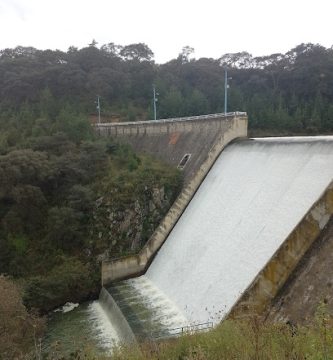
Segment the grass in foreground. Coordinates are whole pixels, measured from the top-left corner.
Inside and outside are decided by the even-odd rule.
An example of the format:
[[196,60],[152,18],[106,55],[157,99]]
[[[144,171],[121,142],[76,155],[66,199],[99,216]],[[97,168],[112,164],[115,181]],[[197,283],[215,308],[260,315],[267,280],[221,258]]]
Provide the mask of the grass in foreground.
[[316,318],[312,325],[304,327],[296,327],[285,324],[265,324],[256,319],[249,321],[226,321],[218,327],[210,332],[193,335],[186,335],[179,338],[161,342],[147,342],[134,347],[121,347],[115,350],[112,355],[103,357],[95,355],[90,351],[83,351],[75,354],[73,359],[132,360],[168,360],[172,359],[183,360],[193,360],[250,359],[259,360],[263,359],[324,360],[333,359],[333,329],[332,322],[322,311]]

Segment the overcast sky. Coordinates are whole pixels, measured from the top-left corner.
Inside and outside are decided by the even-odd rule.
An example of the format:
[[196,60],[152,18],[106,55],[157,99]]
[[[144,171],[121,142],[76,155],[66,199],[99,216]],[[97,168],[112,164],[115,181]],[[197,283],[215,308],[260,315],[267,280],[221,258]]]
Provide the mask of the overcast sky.
[[177,56],[185,45],[195,48],[195,57],[210,57],[217,58],[226,53],[233,52],[247,51],[255,56],[272,54],[278,52],[285,52],[303,42],[319,43],[327,47],[333,46],[333,0],[228,0],[90,0],[0,0],[0,49],[22,45],[44,49],[48,48],[66,50],[72,45],[82,48],[95,39],[99,45],[111,42],[122,45],[140,42],[146,43],[154,52],[156,62],[163,63]]

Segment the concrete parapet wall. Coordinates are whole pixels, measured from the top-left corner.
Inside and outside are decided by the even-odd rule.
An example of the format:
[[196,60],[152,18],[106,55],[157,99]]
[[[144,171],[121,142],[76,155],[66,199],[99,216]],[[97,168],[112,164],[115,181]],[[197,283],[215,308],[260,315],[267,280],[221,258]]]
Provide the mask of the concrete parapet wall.
[[308,249],[317,238],[330,219],[333,213],[333,181],[306,214],[290,234],[278,250],[260,272],[232,309],[228,315],[229,318],[240,318],[255,315],[253,314],[262,315],[266,310],[271,302],[288,279],[291,274]]
[[101,135],[114,136],[134,136],[142,134],[148,135],[166,133],[172,133],[176,131],[185,132],[201,131],[207,128],[210,132],[214,127],[216,131],[224,124],[227,119],[240,118],[242,117],[247,118],[247,114],[243,112],[234,112],[225,114],[223,113],[189,117],[164,119],[156,120],[132,122],[112,123],[106,123],[96,124],[95,127],[96,131]]
[[[219,123],[219,131],[214,130],[215,132],[214,142],[210,149],[204,154],[204,158],[194,176],[188,182],[172,206],[167,214],[139,254],[102,262],[102,286],[114,281],[137,276],[145,273],[153,258],[162,245],[184,211],[207,174],[226,145],[236,138],[243,138],[247,136],[247,116],[242,113],[238,117],[235,112],[233,115],[222,118],[220,113],[218,117],[213,117],[213,123]],[[174,126],[180,126],[187,129],[186,121],[189,121],[194,130],[192,131],[196,131],[202,126],[210,126],[210,121],[206,124],[201,120],[196,118],[193,120],[180,120],[181,126],[176,120]],[[161,130],[157,130],[157,124],[153,125],[154,131],[167,131],[162,122]],[[146,127],[151,130],[150,125],[143,122]],[[130,125],[131,131],[133,130],[131,123]]]

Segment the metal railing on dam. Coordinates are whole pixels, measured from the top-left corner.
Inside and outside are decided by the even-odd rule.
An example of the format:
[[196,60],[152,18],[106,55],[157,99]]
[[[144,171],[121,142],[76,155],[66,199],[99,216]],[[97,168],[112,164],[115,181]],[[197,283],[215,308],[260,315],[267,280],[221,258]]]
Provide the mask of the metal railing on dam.
[[154,333],[152,335],[152,339],[159,340],[157,339],[162,339],[176,337],[183,335],[196,333],[203,332],[213,329],[213,322],[204,322],[206,323],[201,323],[197,324],[184,326],[175,328],[168,329],[168,333],[164,332]]
[[237,112],[220,113],[203,115],[186,117],[168,118],[164,119],[152,120],[129,122],[105,123],[96,124],[93,126],[98,127],[120,126],[139,125],[144,125],[161,124],[179,122],[197,121],[198,120],[200,121],[221,118],[229,118],[237,116],[238,117],[244,116],[247,117],[247,112],[241,112],[235,111]]

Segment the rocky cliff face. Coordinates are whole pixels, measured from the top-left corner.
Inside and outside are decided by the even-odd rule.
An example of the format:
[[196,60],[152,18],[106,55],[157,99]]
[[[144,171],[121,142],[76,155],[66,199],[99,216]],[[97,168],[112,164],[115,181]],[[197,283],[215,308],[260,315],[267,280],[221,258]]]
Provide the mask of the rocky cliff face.
[[137,252],[145,243],[149,238],[172,204],[175,196],[174,191],[166,191],[165,186],[156,183],[153,187],[145,186],[142,192],[136,196],[133,193],[133,199],[124,206],[124,203],[119,203],[117,197],[113,196],[119,191],[116,188],[102,196],[96,201],[96,205],[93,217],[92,230],[92,235],[97,241],[97,247],[102,250],[98,260],[106,258],[115,257],[126,254]]

